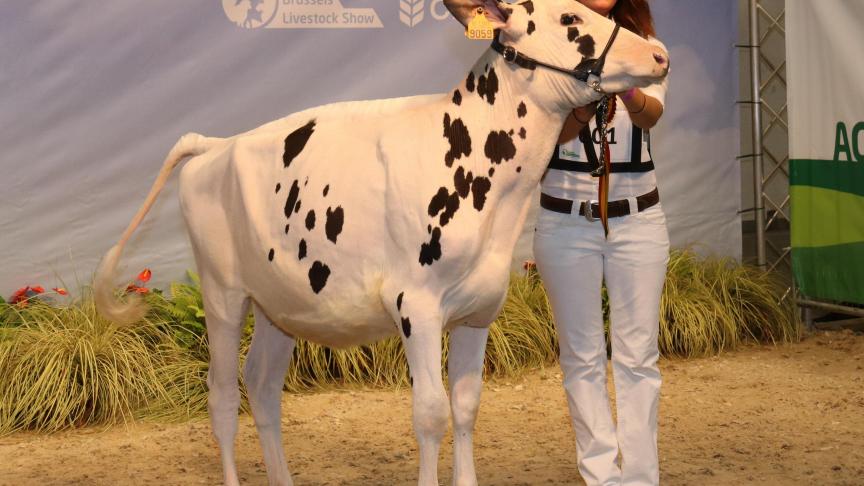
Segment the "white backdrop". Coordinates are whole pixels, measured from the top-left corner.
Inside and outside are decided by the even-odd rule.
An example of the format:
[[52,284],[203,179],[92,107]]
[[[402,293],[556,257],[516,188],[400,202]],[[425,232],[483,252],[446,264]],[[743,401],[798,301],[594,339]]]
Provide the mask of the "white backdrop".
[[[0,1],[0,296],[28,283],[51,287],[63,280],[71,289],[88,282],[100,256],[115,242],[148,191],[164,156],[180,135],[189,131],[225,137],[307,107],[336,101],[380,98],[447,91],[460,79],[487,44],[466,40],[439,0],[329,0],[330,5],[312,8],[292,6],[293,0],[258,0],[261,19],[247,16],[249,0],[132,1],[41,0],[37,2]],[[698,244],[707,251],[740,257],[740,239],[737,113],[734,106],[738,81],[733,45],[737,36],[736,3],[710,0],[654,0],[659,37],[670,47],[673,70],[666,114],[652,137],[663,203],[669,219],[673,245]],[[155,287],[181,277],[193,264],[177,201],[175,176],[133,240],[123,260],[130,278],[145,266],[153,268]]]

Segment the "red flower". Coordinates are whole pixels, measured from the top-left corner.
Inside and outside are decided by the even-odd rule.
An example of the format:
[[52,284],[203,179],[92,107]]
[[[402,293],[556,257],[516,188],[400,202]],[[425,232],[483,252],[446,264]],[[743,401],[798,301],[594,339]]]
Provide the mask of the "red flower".
[[138,275],[137,280],[143,283],[145,283],[149,281],[151,277],[152,273],[150,269],[146,268]]
[[145,294],[149,292],[149,289],[145,287],[141,287],[136,285],[134,283],[127,285],[126,292],[128,293],[132,293],[132,292],[140,294]]
[[30,290],[30,286],[25,286],[15,291],[10,297],[9,302],[13,304],[20,304],[23,302],[25,306],[28,298],[27,294]]
[[51,290],[53,290],[59,294],[64,296],[68,295],[68,291],[66,289],[58,287],[56,287]]
[[29,288],[36,294],[44,293],[45,291],[43,287],[41,286],[33,286]]

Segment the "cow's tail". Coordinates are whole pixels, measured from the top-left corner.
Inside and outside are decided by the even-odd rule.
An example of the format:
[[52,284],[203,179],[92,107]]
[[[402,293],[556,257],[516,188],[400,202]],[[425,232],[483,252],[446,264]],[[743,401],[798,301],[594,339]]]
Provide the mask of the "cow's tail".
[[118,243],[105,254],[96,272],[93,285],[94,298],[98,312],[108,319],[120,325],[128,325],[140,321],[147,312],[147,307],[140,295],[133,294],[126,296],[125,300],[119,300],[114,287],[116,278],[117,266],[124,247],[151,208],[174,169],[184,158],[201,154],[221,143],[223,139],[205,137],[194,132],[182,136],[169,153],[146,199],[122,235]]

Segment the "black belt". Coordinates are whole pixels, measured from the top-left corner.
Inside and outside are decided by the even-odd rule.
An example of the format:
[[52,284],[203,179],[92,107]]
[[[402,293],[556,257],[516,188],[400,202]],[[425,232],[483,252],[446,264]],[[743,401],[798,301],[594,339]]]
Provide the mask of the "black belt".
[[[573,201],[555,197],[542,193],[541,194],[540,204],[542,208],[560,213],[569,214],[573,213]],[[610,218],[621,217],[631,214],[628,199],[622,199],[608,202],[608,214]],[[659,193],[657,187],[650,192],[636,197],[638,213],[659,203]],[[600,218],[598,203],[591,203],[591,216],[586,216],[586,202],[581,202],[579,208],[579,216],[585,216],[590,221]]]

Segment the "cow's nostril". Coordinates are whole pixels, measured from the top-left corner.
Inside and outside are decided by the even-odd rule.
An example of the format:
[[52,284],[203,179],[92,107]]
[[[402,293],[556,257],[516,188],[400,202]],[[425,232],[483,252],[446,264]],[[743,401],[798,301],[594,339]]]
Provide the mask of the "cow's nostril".
[[665,57],[659,54],[655,53],[653,56],[656,62],[661,65],[665,65],[666,64],[666,60]]

